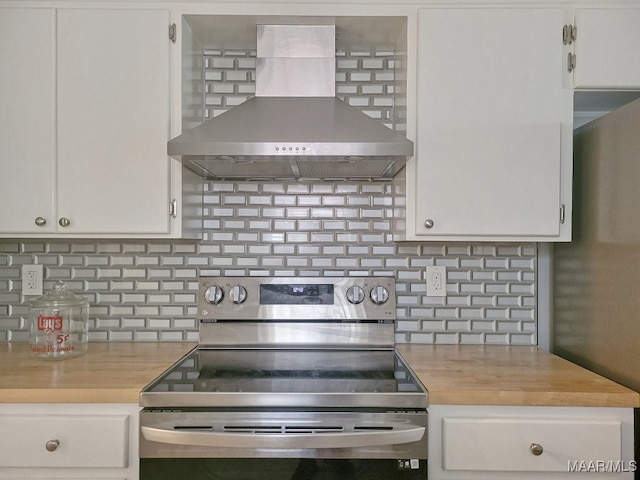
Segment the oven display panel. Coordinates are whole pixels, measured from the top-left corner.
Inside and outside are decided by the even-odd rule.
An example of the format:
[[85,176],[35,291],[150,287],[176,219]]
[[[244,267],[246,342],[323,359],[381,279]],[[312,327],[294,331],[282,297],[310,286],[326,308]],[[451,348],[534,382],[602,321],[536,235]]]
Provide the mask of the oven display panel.
[[260,284],[260,305],[303,305],[307,304],[320,305],[334,305],[334,284]]

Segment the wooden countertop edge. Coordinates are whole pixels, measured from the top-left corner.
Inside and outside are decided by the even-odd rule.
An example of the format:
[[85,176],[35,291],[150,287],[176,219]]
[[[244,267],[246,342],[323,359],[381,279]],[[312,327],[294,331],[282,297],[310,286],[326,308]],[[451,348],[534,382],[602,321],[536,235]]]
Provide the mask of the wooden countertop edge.
[[626,393],[569,392],[559,392],[497,391],[493,390],[487,391],[477,391],[467,392],[460,390],[446,392],[429,390],[429,405],[487,405],[510,406],[546,406],[569,407],[603,407],[636,408],[640,407],[640,395],[634,392]]
[[107,389],[26,389],[2,390],[0,393],[0,404],[7,403],[120,403],[139,403],[140,388],[109,388]]

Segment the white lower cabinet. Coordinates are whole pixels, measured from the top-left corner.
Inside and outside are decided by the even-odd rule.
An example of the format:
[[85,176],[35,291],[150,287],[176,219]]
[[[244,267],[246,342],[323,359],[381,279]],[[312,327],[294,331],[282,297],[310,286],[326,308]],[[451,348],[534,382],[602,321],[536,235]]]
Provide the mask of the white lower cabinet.
[[137,480],[139,467],[137,454],[138,434],[138,404],[5,404],[0,407],[0,478],[23,479],[45,478],[50,479],[63,479],[75,478],[109,480]]
[[444,479],[562,479],[597,478],[618,479],[633,478],[635,467],[633,447],[633,408],[535,407],[452,406],[430,406],[429,443],[429,478]]

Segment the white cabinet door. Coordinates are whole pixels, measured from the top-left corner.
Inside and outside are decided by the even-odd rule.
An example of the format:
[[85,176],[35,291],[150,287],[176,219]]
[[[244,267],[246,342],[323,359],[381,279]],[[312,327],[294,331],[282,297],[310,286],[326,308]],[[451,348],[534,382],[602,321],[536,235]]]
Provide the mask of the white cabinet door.
[[634,475],[634,414],[632,408],[537,406],[434,405],[429,406],[429,478],[459,480],[592,479],[632,479]]
[[424,8],[419,14],[417,144],[415,181],[408,177],[407,189],[415,189],[415,232],[418,238],[438,240],[470,239],[505,240],[527,238],[556,238],[560,233],[561,201],[561,145],[563,112],[567,107],[562,88],[563,72],[563,53],[560,39],[564,15],[561,9],[491,8]]
[[617,419],[584,418],[580,419],[547,417],[539,415],[520,418],[509,417],[503,418],[451,417],[442,419],[442,464],[444,470],[457,471],[557,472],[566,473],[571,461],[586,459],[605,459],[615,462],[621,462],[621,441],[622,421]]
[[58,404],[34,403],[5,403],[0,405],[0,479],[23,480],[29,479],[54,480],[61,479],[134,480],[139,478],[138,433],[138,405],[122,403],[62,403]]
[[574,87],[579,88],[610,89],[640,89],[640,64],[637,60],[637,53],[640,49],[640,9],[590,9],[576,9],[575,16],[575,24],[577,28],[577,34],[575,43],[576,65],[574,72]]
[[0,467],[74,467],[97,468],[127,468],[129,459],[128,443],[129,435],[129,415],[81,414],[42,414],[0,415],[0,422],[5,432],[11,432],[15,435],[0,438]]
[[[53,9],[0,8],[0,57],[2,64],[0,72],[0,202],[2,209],[0,216],[0,232],[19,234],[52,232],[55,228],[55,203],[53,183],[55,179],[55,17]],[[41,218],[38,223],[46,222],[39,227],[36,223],[36,218]]]
[[143,233],[169,233],[169,204],[170,160],[165,152],[169,133],[169,69],[170,43],[168,37],[169,12],[159,10],[60,9],[58,13],[58,40],[57,49],[58,71],[58,216],[70,219],[64,233],[145,234]]

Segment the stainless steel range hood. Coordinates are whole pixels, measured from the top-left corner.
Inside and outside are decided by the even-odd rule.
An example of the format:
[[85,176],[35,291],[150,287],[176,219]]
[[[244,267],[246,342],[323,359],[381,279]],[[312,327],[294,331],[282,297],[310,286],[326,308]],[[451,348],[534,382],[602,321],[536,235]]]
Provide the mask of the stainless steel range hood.
[[388,178],[398,172],[413,153],[413,143],[404,136],[335,97],[335,27],[331,25],[257,25],[256,96],[195,128],[188,130],[168,143],[168,154],[182,161],[186,167],[207,178],[318,178],[331,179],[354,178]]

